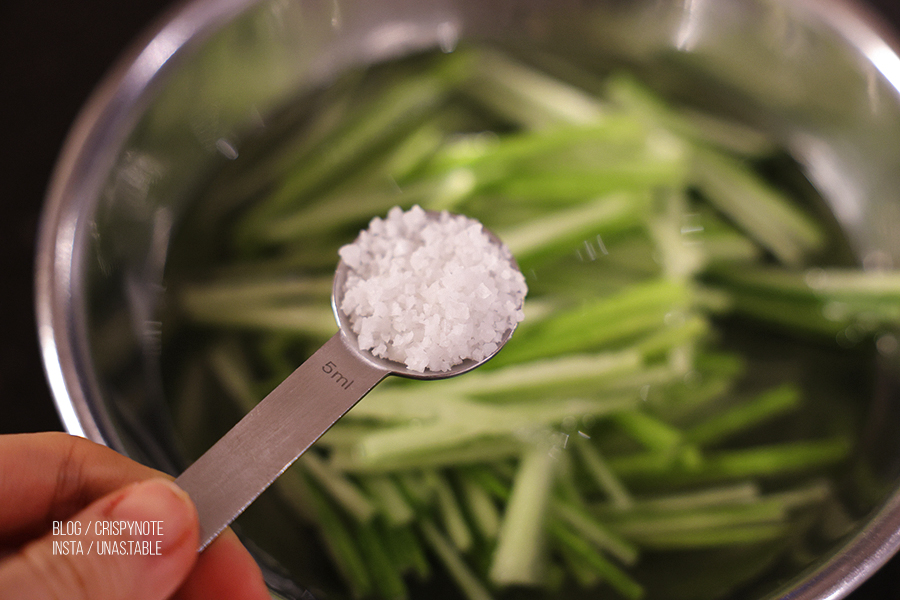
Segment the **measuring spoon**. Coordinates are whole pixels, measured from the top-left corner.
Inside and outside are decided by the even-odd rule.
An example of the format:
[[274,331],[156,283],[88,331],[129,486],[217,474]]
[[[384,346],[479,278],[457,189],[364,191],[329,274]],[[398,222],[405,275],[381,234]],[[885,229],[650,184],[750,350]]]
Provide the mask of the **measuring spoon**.
[[[377,384],[389,375],[425,380],[449,378],[469,371],[489,360],[512,336],[515,325],[505,332],[495,352],[478,361],[468,359],[445,371],[413,371],[401,363],[381,358],[362,350],[346,316],[340,308],[349,267],[339,260],[332,289],[332,305],[339,331],[271,392],[251,411],[176,479],[176,483],[187,492],[197,507],[200,524],[200,551],[204,548],[319,438]],[[501,240],[485,229],[493,244],[501,245]],[[511,259],[510,266],[518,271],[515,261]]]

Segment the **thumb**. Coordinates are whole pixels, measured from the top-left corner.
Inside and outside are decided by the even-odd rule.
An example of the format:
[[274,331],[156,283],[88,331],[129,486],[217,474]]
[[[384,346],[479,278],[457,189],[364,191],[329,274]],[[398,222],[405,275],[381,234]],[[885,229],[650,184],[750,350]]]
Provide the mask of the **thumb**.
[[196,511],[186,493],[166,479],[152,479],[128,486],[96,501],[67,522],[56,522],[52,533],[34,541],[0,563],[0,600],[26,598],[37,600],[163,600],[171,595],[191,570],[197,555],[199,525]]

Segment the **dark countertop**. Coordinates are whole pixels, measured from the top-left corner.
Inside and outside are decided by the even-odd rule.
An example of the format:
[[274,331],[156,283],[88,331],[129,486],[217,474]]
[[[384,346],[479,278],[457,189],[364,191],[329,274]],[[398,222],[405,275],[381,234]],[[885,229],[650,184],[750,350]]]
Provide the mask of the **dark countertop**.
[[[6,323],[0,345],[0,434],[60,429],[41,366],[34,324],[32,293],[34,242],[43,198],[52,167],[70,125],[89,94],[123,49],[150,23],[174,3],[165,0],[83,0],[79,2],[17,2],[9,0],[0,4],[0,81],[4,82],[0,102],[4,136],[0,151],[4,187],[3,200],[5,216],[0,222],[0,287],[3,291],[2,308]],[[853,600],[897,600],[900,596],[900,557],[893,560],[849,598]],[[870,4],[900,28],[900,0],[870,0]]]

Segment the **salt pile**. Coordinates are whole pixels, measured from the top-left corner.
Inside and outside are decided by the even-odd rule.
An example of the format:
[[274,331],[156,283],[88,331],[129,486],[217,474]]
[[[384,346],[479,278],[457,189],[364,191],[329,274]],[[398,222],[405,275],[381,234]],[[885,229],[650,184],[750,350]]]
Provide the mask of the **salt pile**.
[[408,212],[394,206],[385,219],[375,217],[354,243],[342,247],[338,252],[349,270],[340,307],[357,335],[360,349],[403,364],[413,371],[445,371],[467,359],[481,360],[497,350],[505,333],[523,319],[522,305],[527,289],[523,275],[512,264],[511,254],[506,246],[493,243],[479,222],[464,216],[442,212],[435,219],[415,205]]

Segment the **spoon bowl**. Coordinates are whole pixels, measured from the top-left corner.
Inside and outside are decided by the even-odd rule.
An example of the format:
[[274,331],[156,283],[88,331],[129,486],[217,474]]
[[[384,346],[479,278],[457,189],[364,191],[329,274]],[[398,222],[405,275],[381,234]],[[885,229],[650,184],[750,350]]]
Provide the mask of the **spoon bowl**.
[[[466,359],[444,371],[427,370],[421,371],[414,370],[399,362],[376,356],[359,348],[358,338],[347,315],[340,308],[342,303],[350,268],[345,261],[340,260],[336,268],[332,291],[331,302],[333,312],[340,331],[345,338],[351,351],[355,351],[361,361],[365,361],[378,368],[388,371],[391,375],[420,380],[444,379],[462,374],[477,368],[492,358],[502,349],[512,336],[516,328],[516,323],[503,333],[497,347],[493,352],[478,360]],[[503,246],[502,240],[490,230],[483,227],[482,230],[493,245]],[[425,210],[426,217],[431,220],[436,220],[441,213],[437,211]],[[514,257],[509,253],[509,264],[516,272],[520,271]],[[517,309],[523,308],[520,303]]]

